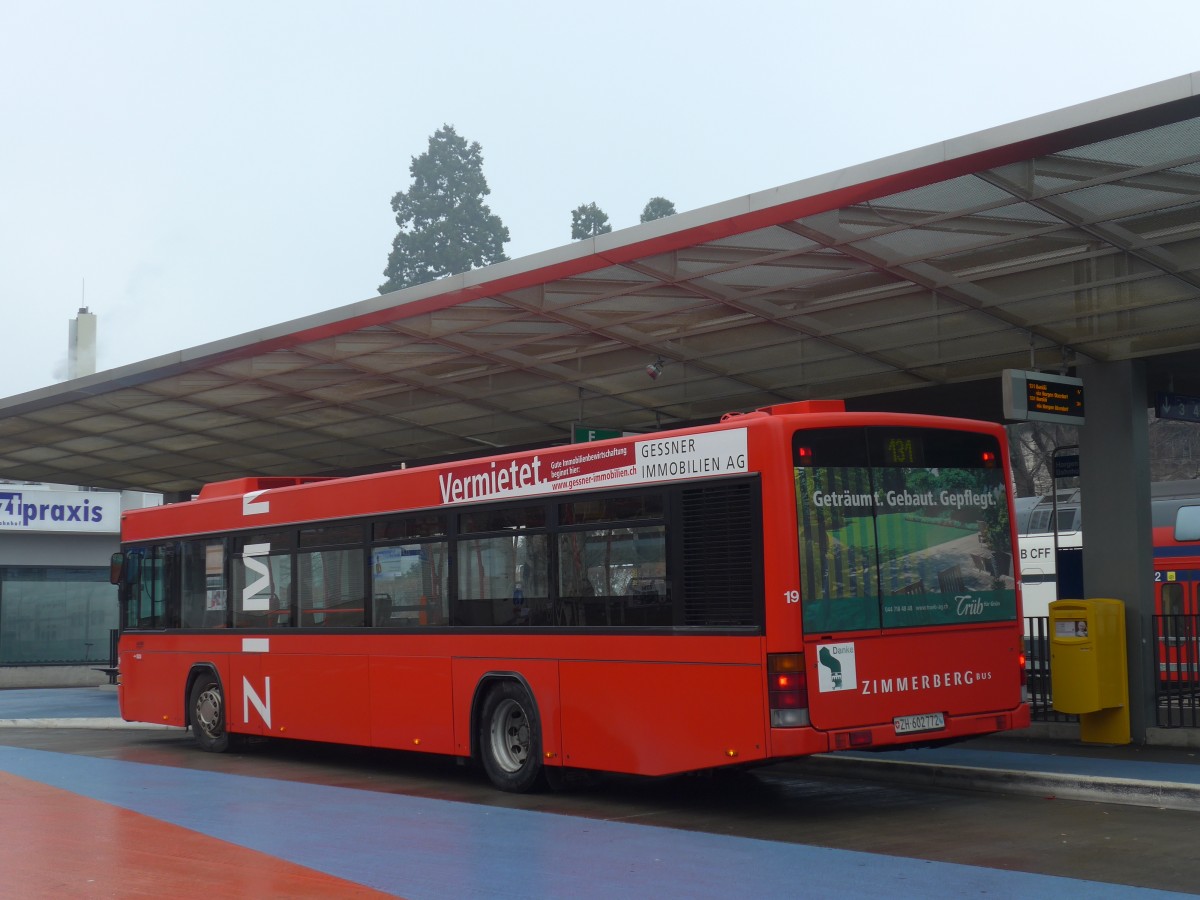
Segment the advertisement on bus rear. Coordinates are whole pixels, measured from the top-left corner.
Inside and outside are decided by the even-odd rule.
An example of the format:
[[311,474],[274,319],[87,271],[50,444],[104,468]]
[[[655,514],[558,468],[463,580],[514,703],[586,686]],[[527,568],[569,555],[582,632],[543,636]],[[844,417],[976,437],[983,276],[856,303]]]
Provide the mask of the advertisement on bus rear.
[[807,633],[1003,621],[1015,619],[1016,605],[1008,511],[1003,476],[999,469],[826,467],[812,466],[795,468],[804,624]]

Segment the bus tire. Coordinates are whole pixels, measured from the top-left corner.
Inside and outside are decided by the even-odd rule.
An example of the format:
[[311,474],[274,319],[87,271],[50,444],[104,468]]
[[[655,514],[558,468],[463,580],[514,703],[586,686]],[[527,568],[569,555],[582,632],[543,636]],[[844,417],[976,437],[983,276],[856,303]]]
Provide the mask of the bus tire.
[[494,786],[501,790],[518,793],[528,792],[539,784],[543,769],[541,757],[542,745],[540,724],[531,696],[525,687],[515,681],[507,680],[497,684],[488,691],[483,700],[479,722],[478,745],[484,770]]
[[225,698],[219,681],[215,675],[210,672],[202,672],[196,678],[191,688],[189,700],[189,722],[191,726],[194,740],[201,749],[210,752],[225,752],[230,747],[230,737],[226,728]]

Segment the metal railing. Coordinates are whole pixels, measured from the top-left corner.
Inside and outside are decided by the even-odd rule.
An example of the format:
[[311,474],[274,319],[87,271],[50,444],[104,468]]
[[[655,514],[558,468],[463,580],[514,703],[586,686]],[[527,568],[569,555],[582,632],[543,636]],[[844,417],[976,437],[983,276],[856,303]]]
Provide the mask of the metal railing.
[[[1155,702],[1155,726],[1163,728],[1200,728],[1200,614],[1179,615],[1152,615],[1154,658],[1152,677]],[[1026,662],[1032,720],[1036,722],[1077,722],[1078,716],[1055,712],[1052,703],[1052,686],[1049,653],[1050,645],[1049,622],[1047,617],[1027,617],[1025,645],[1027,657]]]
[[1049,619],[1045,617],[1025,617],[1025,628],[1026,671],[1032,722],[1078,722],[1078,715],[1059,712],[1053,709],[1050,658]]

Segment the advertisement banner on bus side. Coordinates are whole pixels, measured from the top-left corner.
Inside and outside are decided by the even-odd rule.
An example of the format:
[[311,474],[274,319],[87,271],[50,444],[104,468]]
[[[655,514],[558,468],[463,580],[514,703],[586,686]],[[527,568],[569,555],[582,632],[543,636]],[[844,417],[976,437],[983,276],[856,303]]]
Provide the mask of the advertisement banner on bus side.
[[602,446],[573,446],[567,449],[543,452],[523,459],[459,466],[438,476],[441,503],[448,504],[605,487],[744,473],[748,471],[747,436],[744,427],[703,434],[633,440]]

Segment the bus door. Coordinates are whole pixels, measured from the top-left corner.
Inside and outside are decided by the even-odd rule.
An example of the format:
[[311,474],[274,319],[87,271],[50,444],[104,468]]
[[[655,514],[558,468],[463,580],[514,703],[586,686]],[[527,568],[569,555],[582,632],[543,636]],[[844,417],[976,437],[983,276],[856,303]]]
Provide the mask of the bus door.
[[896,734],[940,730],[951,716],[1014,708],[1020,703],[1020,675],[1016,662],[1020,640],[1007,490],[999,442],[989,434],[910,428],[865,427],[798,431],[792,443],[797,506],[801,596],[811,724],[829,730],[895,723]]

